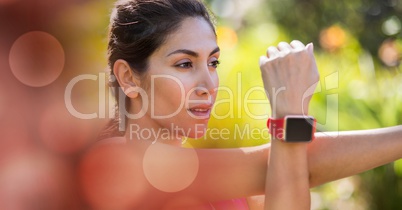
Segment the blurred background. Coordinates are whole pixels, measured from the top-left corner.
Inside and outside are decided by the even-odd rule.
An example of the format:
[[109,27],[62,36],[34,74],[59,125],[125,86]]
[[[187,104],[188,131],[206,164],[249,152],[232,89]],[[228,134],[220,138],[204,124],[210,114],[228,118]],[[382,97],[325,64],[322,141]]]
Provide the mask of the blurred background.
[[[100,130],[113,115],[113,105],[107,85],[107,66],[106,51],[109,16],[114,0],[0,0],[0,209],[85,209],[87,204],[80,194],[76,169],[82,153],[95,141]],[[218,41],[222,51],[219,73],[221,88],[209,128],[228,129],[230,134],[223,139],[211,134],[201,139],[188,139],[185,146],[192,147],[233,147],[259,145],[270,141],[264,127],[269,114],[269,104],[264,92],[257,61],[270,45],[276,45],[281,41],[299,40],[305,43],[313,42],[321,79],[310,106],[310,114],[316,117],[321,131],[336,131],[377,128],[402,124],[402,77],[400,64],[402,52],[402,0],[345,0],[331,1],[309,0],[208,0],[207,3],[217,18]],[[329,183],[312,189],[312,210],[352,209],[389,210],[400,209],[402,205],[402,159],[395,162],[352,177]],[[79,119],[76,115],[82,115],[87,119]]]

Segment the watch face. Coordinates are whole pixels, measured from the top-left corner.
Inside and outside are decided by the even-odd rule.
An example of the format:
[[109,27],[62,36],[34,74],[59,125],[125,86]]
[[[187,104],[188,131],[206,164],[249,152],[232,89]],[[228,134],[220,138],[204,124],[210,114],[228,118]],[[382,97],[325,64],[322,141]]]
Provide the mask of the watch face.
[[314,133],[313,135],[314,118],[312,117],[287,117],[285,121],[285,141],[288,142],[308,142],[312,140]]

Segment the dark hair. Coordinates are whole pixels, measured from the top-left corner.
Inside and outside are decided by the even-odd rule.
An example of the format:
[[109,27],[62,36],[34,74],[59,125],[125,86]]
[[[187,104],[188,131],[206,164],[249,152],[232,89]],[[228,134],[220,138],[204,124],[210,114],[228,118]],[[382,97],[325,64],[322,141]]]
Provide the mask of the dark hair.
[[116,114],[115,119],[111,120],[104,131],[101,134],[100,138],[104,138],[124,135],[124,131],[119,130],[120,119],[126,116],[121,116],[119,110],[127,108],[130,102],[125,95],[124,107],[119,104],[119,91],[121,91],[118,83],[113,74],[113,66],[117,60],[122,59],[126,61],[137,76],[143,79],[147,71],[149,58],[164,42],[169,35],[179,28],[183,20],[189,17],[199,17],[203,18],[210,24],[212,29],[215,31],[213,17],[203,3],[199,0],[121,0],[116,3],[111,16],[109,30],[108,57],[108,63],[111,74],[109,85],[114,87],[114,94],[116,101]]

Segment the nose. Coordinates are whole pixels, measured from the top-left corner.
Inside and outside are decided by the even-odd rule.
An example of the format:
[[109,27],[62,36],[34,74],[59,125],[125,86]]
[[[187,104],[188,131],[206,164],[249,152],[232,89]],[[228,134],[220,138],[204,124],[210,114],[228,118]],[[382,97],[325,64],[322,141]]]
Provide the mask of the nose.
[[208,95],[212,96],[212,95],[216,94],[217,84],[218,79],[217,75],[215,71],[210,71],[207,65],[206,69],[202,69],[200,72],[200,75],[196,75],[199,77],[199,81],[195,91],[198,96]]

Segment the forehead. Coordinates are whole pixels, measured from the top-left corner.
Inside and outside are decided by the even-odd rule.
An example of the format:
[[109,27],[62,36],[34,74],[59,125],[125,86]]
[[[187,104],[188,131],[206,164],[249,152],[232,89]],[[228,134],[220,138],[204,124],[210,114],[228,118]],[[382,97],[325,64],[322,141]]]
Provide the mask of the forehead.
[[209,53],[217,47],[216,36],[211,25],[207,21],[202,18],[186,18],[181,24],[181,26],[174,32],[168,36],[165,42],[158,51],[161,53],[168,53],[173,50],[182,49],[187,49],[192,50],[198,52],[206,50]]

